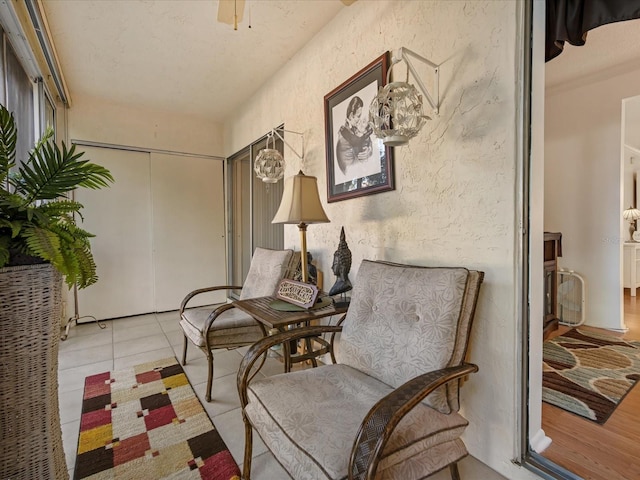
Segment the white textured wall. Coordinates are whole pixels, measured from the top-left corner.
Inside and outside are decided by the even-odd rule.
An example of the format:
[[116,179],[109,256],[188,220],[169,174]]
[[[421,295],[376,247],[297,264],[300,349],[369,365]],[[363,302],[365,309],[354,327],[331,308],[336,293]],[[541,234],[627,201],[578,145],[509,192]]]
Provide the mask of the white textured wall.
[[563,255],[558,265],[577,271],[586,278],[586,323],[596,327],[619,329],[624,327],[622,315],[621,260],[621,244],[628,236],[628,226],[622,219],[622,210],[627,207],[622,202],[621,127],[621,100],[640,93],[640,69],[606,79],[584,84],[573,84],[547,92],[545,110],[545,231],[562,231]]
[[74,94],[72,108],[68,111],[69,124],[68,133],[69,139],[81,140],[144,148],[223,157],[222,125],[205,121],[201,118],[181,116],[173,112],[135,109],[119,104],[109,103],[97,98]]
[[[459,265],[482,270],[486,274],[471,341],[471,360],[480,366],[480,374],[473,375],[463,390],[464,415],[471,420],[464,439],[473,455],[511,479],[528,478],[533,475],[512,465],[518,443],[517,422],[520,408],[518,378],[519,368],[515,273],[517,112],[516,101],[517,24],[516,2],[473,1],[359,1],[344,10],[225,124],[225,149],[228,156],[283,122],[287,129],[304,132],[307,145],[306,174],[317,176],[323,202],[331,223],[308,227],[308,245],[326,275],[325,286],[334,282],[330,267],[342,225],[353,256],[352,279],[362,259],[378,259],[422,265]],[[395,191],[330,204],[326,204],[326,181],[323,97],[386,50],[396,49],[402,45],[442,65],[440,79],[441,111],[408,146],[395,149]],[[285,226],[285,245],[299,248],[298,232],[295,226]],[[289,153],[286,177],[297,172],[301,163]]]

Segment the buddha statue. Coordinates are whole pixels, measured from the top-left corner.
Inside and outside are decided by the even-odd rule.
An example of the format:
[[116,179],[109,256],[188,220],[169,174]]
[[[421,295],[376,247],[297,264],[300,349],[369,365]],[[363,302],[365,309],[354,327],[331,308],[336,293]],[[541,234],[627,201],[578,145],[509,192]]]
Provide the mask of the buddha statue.
[[330,296],[341,294],[350,290],[353,288],[348,276],[351,267],[352,255],[346,242],[344,228],[342,227],[340,236],[340,240],[338,248],[334,254],[332,269],[333,273],[337,277],[336,281],[329,291]]

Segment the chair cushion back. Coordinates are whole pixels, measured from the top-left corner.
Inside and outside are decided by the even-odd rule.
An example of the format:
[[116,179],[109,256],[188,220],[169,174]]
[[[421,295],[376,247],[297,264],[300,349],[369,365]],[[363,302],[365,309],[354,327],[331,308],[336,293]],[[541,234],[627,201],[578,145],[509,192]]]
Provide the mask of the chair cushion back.
[[[410,266],[364,260],[359,269],[349,308],[344,323],[337,355],[338,362],[351,366],[393,387],[397,387],[416,376],[452,365],[455,357],[456,364],[460,364],[460,348],[456,347],[469,271],[463,268],[438,268]],[[443,413],[451,413],[451,408],[446,389],[440,388],[424,401]]]
[[277,250],[265,249],[259,247],[255,249],[251,262],[249,271],[240,294],[240,300],[251,298],[274,295],[281,279],[283,278],[290,267],[293,251],[289,249],[285,250]]

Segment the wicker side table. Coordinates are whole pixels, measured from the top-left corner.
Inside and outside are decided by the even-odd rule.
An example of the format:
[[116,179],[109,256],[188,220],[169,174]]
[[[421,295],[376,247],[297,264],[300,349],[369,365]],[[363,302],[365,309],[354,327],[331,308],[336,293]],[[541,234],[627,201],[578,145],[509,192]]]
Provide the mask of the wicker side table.
[[60,335],[61,297],[61,275],[49,264],[0,268],[0,479],[67,479],[68,475],[62,441],[58,401],[58,350]]

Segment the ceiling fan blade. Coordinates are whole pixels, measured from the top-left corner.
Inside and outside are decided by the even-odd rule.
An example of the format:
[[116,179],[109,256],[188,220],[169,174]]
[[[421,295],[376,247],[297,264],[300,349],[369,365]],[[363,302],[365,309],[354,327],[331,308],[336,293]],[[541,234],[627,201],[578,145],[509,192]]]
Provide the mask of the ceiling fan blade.
[[234,18],[237,14],[237,23],[242,22],[245,4],[245,0],[219,0],[218,6],[217,21],[231,25],[237,24]]

